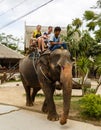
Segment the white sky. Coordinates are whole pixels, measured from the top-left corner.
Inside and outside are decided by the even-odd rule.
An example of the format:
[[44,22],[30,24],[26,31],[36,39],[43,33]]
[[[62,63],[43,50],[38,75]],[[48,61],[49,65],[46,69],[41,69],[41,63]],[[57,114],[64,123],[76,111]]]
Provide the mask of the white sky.
[[[1,30],[0,29],[0,33],[4,32],[7,34],[12,34],[15,36],[24,36],[24,25],[26,20],[27,25],[35,25],[40,24],[45,26],[48,25],[57,26],[57,25],[65,27],[66,25],[71,23],[73,19],[78,18],[82,18],[85,10],[91,10],[90,7],[94,5],[95,5],[97,0],[55,0],[46,6],[42,8],[37,11],[26,17]],[[1,27],[6,24],[10,22],[20,16],[28,12],[33,9],[34,9],[40,5],[50,0],[25,0],[25,2],[20,6],[15,9],[14,9],[2,16],[0,16],[0,27]],[[0,14],[1,14],[9,9],[13,7],[20,2],[24,0],[3,0],[2,4],[1,2],[0,5]]]

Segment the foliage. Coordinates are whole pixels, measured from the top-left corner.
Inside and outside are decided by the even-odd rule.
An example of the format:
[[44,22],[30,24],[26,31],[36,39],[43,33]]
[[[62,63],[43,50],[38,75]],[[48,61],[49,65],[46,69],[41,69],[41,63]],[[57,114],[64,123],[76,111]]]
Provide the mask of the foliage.
[[[101,42],[101,27],[100,29],[94,32],[95,36],[95,39],[98,41],[96,42]],[[100,24],[100,26],[101,26],[101,25]]]
[[[97,62],[97,59],[99,63],[99,58],[97,58],[101,53],[101,45],[99,44],[97,44],[101,42],[101,15],[100,13],[96,13],[93,11],[86,10],[84,14],[82,20],[78,18],[75,18],[72,22],[72,23],[67,26],[67,35],[63,37],[62,37],[67,44],[69,50],[71,54],[71,59],[73,60],[74,66],[74,70],[73,75],[74,73],[76,78],[78,75],[78,70],[82,76],[82,80],[86,76],[90,69],[95,68],[99,68],[99,65],[96,64],[95,66],[94,62],[95,58]],[[86,21],[86,30],[83,30],[83,23],[85,24]],[[89,58],[92,59],[92,64],[89,59]],[[90,65],[86,65],[88,64],[89,61],[90,63]],[[97,0],[99,1],[101,0]]]
[[96,41],[95,39],[94,41],[94,37],[93,39],[88,31],[84,31],[82,34],[82,36],[79,42],[79,52],[78,52],[80,56],[86,56],[87,57],[97,55],[95,54],[99,53],[99,50],[101,49],[95,49],[99,46],[98,45]]
[[96,23],[92,21],[90,22],[86,25],[89,29],[89,31],[94,30],[96,26]]
[[84,19],[88,21],[89,20],[90,20],[94,19],[95,15],[96,14],[92,11],[85,11],[84,15]]
[[21,41],[19,38],[15,37],[12,35],[6,35],[5,33],[1,33],[3,34],[0,34],[0,43],[14,50],[18,50],[18,45]]
[[86,74],[91,65],[91,61],[86,57],[79,57],[77,61],[77,66],[80,72],[84,75]]
[[[85,11],[84,15],[84,19],[88,22],[86,26],[87,26],[89,31],[93,31],[94,34],[97,41],[98,42],[100,42],[101,40],[101,13],[97,14],[92,11]],[[95,30],[96,28],[96,32]]]
[[101,0],[98,0],[97,3],[97,7],[100,8],[101,8]]
[[76,27],[77,30],[80,26],[81,28],[82,22],[83,21],[78,18],[77,18],[73,20],[72,25]]
[[84,89],[86,90],[84,90],[85,94],[95,94],[96,93],[96,89],[90,88],[85,87]]
[[98,69],[97,68],[97,72],[101,75],[101,54],[100,52],[100,56],[99,54],[96,58],[95,56],[95,65],[96,65]]
[[90,95],[86,95],[80,100],[81,106],[81,113],[87,116],[87,117],[100,118],[101,118],[101,96],[100,95],[88,94]]

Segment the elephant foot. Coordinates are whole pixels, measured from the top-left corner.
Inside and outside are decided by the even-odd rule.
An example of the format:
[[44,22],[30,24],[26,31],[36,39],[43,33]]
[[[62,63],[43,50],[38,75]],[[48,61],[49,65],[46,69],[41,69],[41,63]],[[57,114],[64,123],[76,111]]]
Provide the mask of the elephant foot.
[[31,102],[26,102],[26,106],[30,106],[29,107],[33,106],[33,103]]
[[53,121],[58,121],[59,120],[59,116],[56,112],[55,114],[49,114],[47,118],[48,120]]
[[67,123],[67,116],[62,115],[60,119],[60,124],[63,125]]

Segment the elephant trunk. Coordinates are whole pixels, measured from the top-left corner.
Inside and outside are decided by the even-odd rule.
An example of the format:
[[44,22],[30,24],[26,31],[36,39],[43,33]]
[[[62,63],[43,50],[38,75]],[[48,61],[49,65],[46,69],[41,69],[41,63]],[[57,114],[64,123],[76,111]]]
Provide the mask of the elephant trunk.
[[72,88],[72,65],[69,63],[65,64],[65,65],[61,67],[61,72],[60,79],[62,84],[63,92],[63,114],[61,116],[60,120],[60,124],[63,125],[67,122],[68,115],[70,107],[71,94]]

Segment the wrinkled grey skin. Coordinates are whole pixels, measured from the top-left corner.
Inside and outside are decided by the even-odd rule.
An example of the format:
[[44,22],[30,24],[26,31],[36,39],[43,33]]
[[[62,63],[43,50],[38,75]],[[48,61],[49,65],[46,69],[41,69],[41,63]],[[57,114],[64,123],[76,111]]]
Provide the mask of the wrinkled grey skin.
[[[21,60],[19,64],[19,70],[21,74],[21,78],[26,92],[26,105],[28,106],[32,106],[36,95],[39,90],[42,89],[45,95],[45,100],[43,104],[42,111],[46,113],[48,113],[48,119],[54,121],[59,120],[59,117],[56,111],[56,108],[54,103],[53,96],[55,88],[55,82],[58,81],[60,82],[60,87],[63,91],[63,113],[60,118],[60,122],[61,124],[65,124],[68,117],[69,110],[70,104],[71,95],[72,83],[72,66],[70,60],[70,55],[68,51],[66,50],[60,49],[58,49],[54,51],[49,55],[50,54],[42,55],[40,58],[37,64],[36,65],[36,71],[35,68],[33,66],[33,62],[28,56]],[[31,88],[33,88],[33,92],[31,95]],[[37,69],[37,74],[36,72]]]

